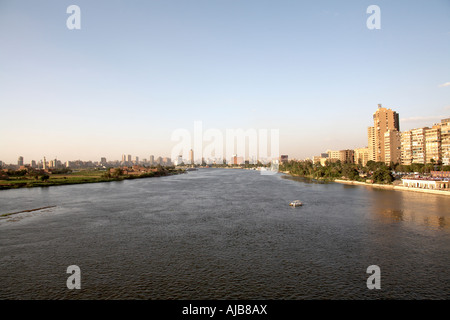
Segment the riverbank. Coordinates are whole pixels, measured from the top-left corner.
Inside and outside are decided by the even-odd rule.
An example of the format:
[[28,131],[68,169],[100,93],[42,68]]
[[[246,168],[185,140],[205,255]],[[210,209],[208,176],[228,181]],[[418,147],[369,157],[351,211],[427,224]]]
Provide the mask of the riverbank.
[[[343,184],[356,185],[366,186],[376,188],[384,189],[388,190],[407,191],[417,192],[421,193],[436,194],[441,195],[450,196],[450,191],[435,190],[418,188],[399,186],[389,184],[385,184],[369,183],[350,180],[334,179],[315,178],[315,180],[322,182],[334,182]],[[300,177],[309,179],[313,179],[309,176],[304,176],[293,174],[288,171],[278,171],[281,173],[294,177]]]
[[26,210],[19,211],[10,213],[2,214],[0,215],[0,219],[13,215],[21,213],[26,213],[31,212],[38,211],[42,210],[56,207],[54,204],[53,206],[49,206],[38,208]]
[[382,184],[378,184],[372,183],[374,184],[363,182],[337,179],[333,182],[352,185],[359,185],[372,187],[377,188],[392,190],[403,191],[408,191],[424,193],[433,194],[437,194],[441,195],[450,196],[450,191],[435,190],[418,188],[407,187]]
[[293,174],[288,171],[279,171],[277,172],[282,173],[289,176],[294,177],[302,178],[307,179],[314,181],[316,181],[322,183],[332,182],[335,180],[328,178],[319,177],[315,177],[312,175],[305,175]]
[[110,177],[105,176],[105,171],[91,170],[84,171],[66,174],[50,174],[46,180],[38,179],[31,177],[26,177],[12,178],[8,180],[0,180],[0,191],[3,190],[23,188],[44,187],[79,184],[107,182],[120,181],[134,179],[168,176],[187,172],[184,170],[167,170],[147,173],[128,175],[108,176]]

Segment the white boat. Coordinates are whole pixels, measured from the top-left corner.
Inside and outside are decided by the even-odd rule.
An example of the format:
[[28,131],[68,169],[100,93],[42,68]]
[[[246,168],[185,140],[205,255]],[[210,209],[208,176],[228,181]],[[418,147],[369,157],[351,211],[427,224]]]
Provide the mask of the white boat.
[[288,205],[295,207],[304,205],[303,204],[300,200],[295,200],[293,201]]

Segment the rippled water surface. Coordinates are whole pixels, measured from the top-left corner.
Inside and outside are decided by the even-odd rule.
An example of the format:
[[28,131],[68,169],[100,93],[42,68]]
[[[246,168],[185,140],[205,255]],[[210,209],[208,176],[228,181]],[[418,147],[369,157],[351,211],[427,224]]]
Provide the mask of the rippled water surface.
[[[183,175],[116,182],[0,191],[0,214],[49,206],[57,206],[38,211],[17,214],[0,219],[0,299],[387,299],[450,299],[450,197],[336,184],[314,184],[279,175],[265,176],[256,171],[217,169],[202,169]],[[381,270],[381,290],[368,290],[366,268],[377,264]],[[81,269],[81,290],[67,290],[68,265],[78,265]],[[289,202],[298,199],[304,202],[304,207],[290,208]]]

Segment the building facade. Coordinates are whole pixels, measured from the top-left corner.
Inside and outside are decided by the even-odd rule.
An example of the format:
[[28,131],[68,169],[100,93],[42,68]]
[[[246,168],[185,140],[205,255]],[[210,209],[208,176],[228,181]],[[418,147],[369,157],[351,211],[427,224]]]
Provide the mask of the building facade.
[[401,133],[395,129],[390,129],[385,132],[384,137],[384,160],[385,164],[390,165],[391,163],[396,164],[401,163]]
[[442,119],[440,124],[441,128],[441,154],[442,164],[445,165],[450,165],[450,118],[446,118],[448,119]]
[[366,165],[369,160],[369,148],[367,147],[363,148],[358,148],[354,149],[354,162],[357,164],[361,164],[362,166],[366,166]]
[[425,140],[425,129],[427,128],[417,128],[419,129],[415,129],[411,130],[411,135],[412,157],[412,163],[416,163],[425,164],[426,157]]
[[372,156],[376,162],[386,162],[385,137],[385,133],[389,130],[396,130],[400,133],[399,118],[399,114],[393,110],[384,108],[379,104],[377,109],[373,116],[374,126],[373,133],[374,137],[372,139],[375,141],[371,142],[369,138],[369,145],[370,147],[372,142],[375,145],[372,152]]
[[440,163],[442,159],[441,158],[441,124],[437,124],[430,128],[425,128],[425,163]]
[[405,165],[409,165],[411,164],[413,159],[412,156],[412,135],[411,130],[409,130],[401,133],[401,163]]

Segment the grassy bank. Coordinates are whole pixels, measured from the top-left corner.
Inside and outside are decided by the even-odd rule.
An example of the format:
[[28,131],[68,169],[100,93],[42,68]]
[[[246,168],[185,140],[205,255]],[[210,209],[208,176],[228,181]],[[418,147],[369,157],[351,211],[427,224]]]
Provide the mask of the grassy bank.
[[9,177],[8,179],[0,179],[0,190],[20,188],[45,187],[53,186],[78,184],[93,183],[120,181],[128,179],[134,179],[165,176],[186,172],[183,170],[163,170],[153,173],[146,173],[139,175],[129,175],[107,176],[105,171],[97,170],[83,170],[78,172],[59,174],[52,174],[48,175],[48,179],[42,180],[41,178],[37,178],[33,176]]

